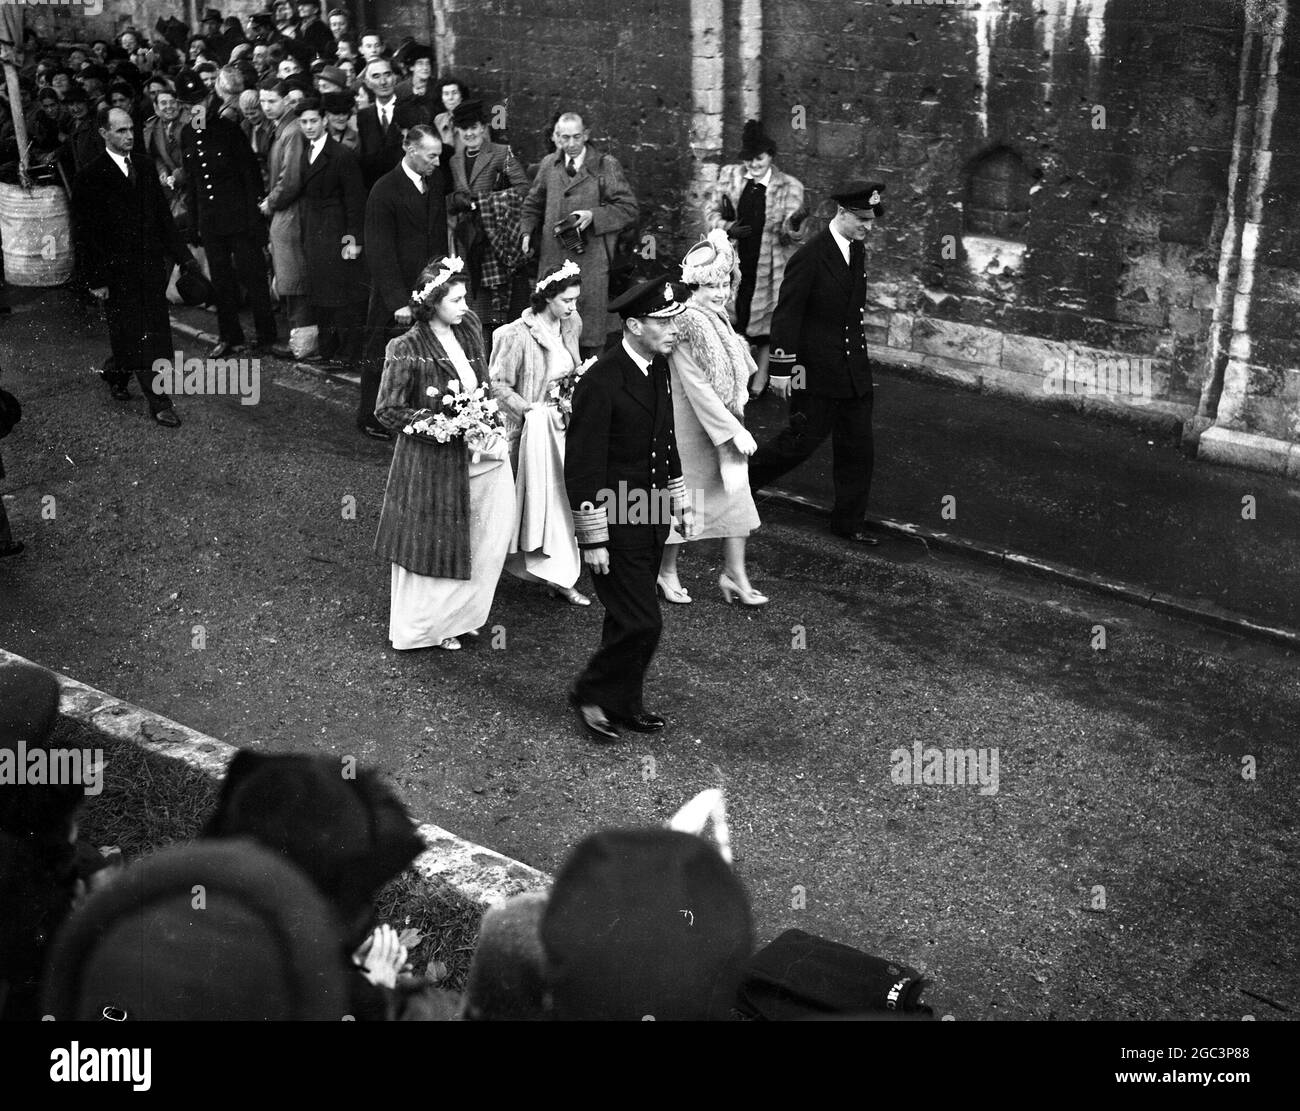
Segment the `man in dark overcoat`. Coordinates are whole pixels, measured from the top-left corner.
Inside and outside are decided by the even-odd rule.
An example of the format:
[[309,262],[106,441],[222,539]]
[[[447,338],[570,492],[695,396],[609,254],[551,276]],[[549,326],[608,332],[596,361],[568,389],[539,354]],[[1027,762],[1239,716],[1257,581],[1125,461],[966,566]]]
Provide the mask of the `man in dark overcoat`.
[[773,393],[789,402],[789,426],[750,457],[750,487],[756,492],[807,459],[830,436],[832,440],[834,497],[829,526],[836,535],[868,545],[879,544],[864,528],[874,457],[872,425],[873,386],[866,344],[864,319],[867,283],[864,241],[882,210],[880,183],[851,181],[830,195],[839,206],[827,229],[807,242],[789,259],[772,320],[770,378]]
[[367,198],[365,214],[365,257],[368,261],[370,291],[361,364],[361,394],[356,419],[358,429],[375,439],[391,439],[391,435],[375,417],[375,404],[383,369],[384,353],[388,340],[411,326],[412,317],[408,302],[421,270],[434,258],[447,253],[447,225],[442,175],[439,171],[442,142],[432,126],[420,124],[407,130],[402,161],[375,183]]
[[267,228],[258,206],[262,188],[261,168],[238,123],[225,118],[220,97],[204,98],[192,82],[178,81],[178,95],[193,107],[180,139],[186,177],[187,205],[201,242],[207,254],[218,317],[218,342],[211,351],[212,357],[224,357],[244,348],[244,335],[239,316],[239,291],[241,284],[249,296],[256,332],[256,349],[270,353],[276,342],[276,325],[262,250],[267,241]]
[[129,113],[104,106],[97,117],[105,150],[76,175],[71,197],[74,241],[85,281],[93,296],[105,303],[113,358],[104,374],[115,399],[127,400],[130,374],[135,374],[157,423],[177,428],[182,423],[165,391],[155,391],[154,360],[173,360],[174,350],[166,292],[173,263],[194,270],[198,265],[179,233],[151,159],[133,150],[134,131]]
[[[320,332],[320,348],[322,357],[336,356],[343,361],[354,360],[359,356],[360,328],[366,313],[365,261],[363,257],[366,194],[359,165],[353,152],[329,137],[320,99],[306,97],[299,106],[298,121],[307,144],[301,174],[300,214],[308,304]],[[331,326],[337,331],[337,345],[330,336]]]
[[567,431],[564,472],[578,543],[606,613],[600,647],[574,684],[568,698],[587,734],[601,742],[618,738],[620,726],[642,733],[663,729],[665,718],[646,710],[643,700],[644,677],[661,636],[662,622],[656,588],[659,563],[673,517],[679,518],[684,535],[689,536],[694,522],[686,497],[675,436],[667,359],[678,337],[675,317],[683,311],[688,293],[682,285],[660,278],[635,286],[610,305],[624,319],[623,341],[609,348],[582,376],[574,392],[571,421]]

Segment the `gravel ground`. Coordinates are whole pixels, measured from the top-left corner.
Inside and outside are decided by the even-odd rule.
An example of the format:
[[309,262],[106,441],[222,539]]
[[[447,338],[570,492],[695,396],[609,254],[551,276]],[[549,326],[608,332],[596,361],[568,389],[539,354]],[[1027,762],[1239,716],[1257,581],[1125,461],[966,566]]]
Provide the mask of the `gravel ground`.
[[[357,437],[335,391],[280,365],[264,364],[261,404],[243,407],[234,399],[182,398],[183,430],[155,429],[140,402],[121,406],[89,372],[107,353],[101,329],[43,309],[13,318],[0,343],[6,385],[23,399],[28,415],[4,445],[11,516],[30,552],[0,566],[0,645],[238,745],[354,755],[389,774],[417,815],[543,869],[555,869],[574,840],[601,826],[661,821],[702,787],[726,784],[738,868],[750,890],[763,940],[793,925],[922,967],[936,980],[926,998],[955,1018],[1287,1018],[1298,1009],[1294,726],[1300,705],[1294,658],[1074,592],[937,557],[895,540],[868,554],[820,536],[812,518],[770,511],[751,545],[751,576],[774,600],[761,612],[725,608],[711,584],[718,553],[707,545],[685,554],[681,570],[698,603],[670,610],[647,702],[672,720],[666,733],[601,749],[581,737],[565,711],[562,692],[599,637],[600,608],[573,609],[507,579],[482,641],[459,653],[396,653],[386,646],[388,571],[370,551],[391,449]],[[891,752],[914,744],[998,749],[999,789],[893,783]],[[1093,649],[1096,625],[1105,625],[1107,648]]]

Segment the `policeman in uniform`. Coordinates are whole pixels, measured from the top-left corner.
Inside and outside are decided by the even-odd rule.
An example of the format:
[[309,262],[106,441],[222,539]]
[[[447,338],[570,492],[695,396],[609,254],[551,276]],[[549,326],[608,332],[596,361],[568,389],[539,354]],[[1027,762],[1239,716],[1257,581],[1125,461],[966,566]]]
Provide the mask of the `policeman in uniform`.
[[835,534],[870,546],[879,541],[863,531],[873,466],[873,386],[865,336],[866,271],[864,242],[877,217],[883,215],[882,184],[858,180],[847,183],[831,194],[839,207],[828,228],[802,246],[788,261],[772,321],[770,384],[775,395],[789,401],[789,426],[750,457],[750,487],[756,492],[806,460],[830,435],[832,440],[834,497],[829,526]]
[[662,623],[656,586],[660,558],[674,516],[688,538],[694,521],[685,493],[675,436],[667,360],[678,335],[675,317],[684,311],[688,292],[681,284],[659,277],[633,287],[608,306],[623,319],[622,342],[608,349],[581,377],[574,393],[571,421],[566,435],[565,480],[579,545],[606,613],[600,647],[574,684],[568,698],[586,732],[599,742],[619,738],[619,726],[643,733],[663,729],[666,719],[644,709],[643,680],[660,638]]
[[228,109],[216,95],[208,99],[201,82],[190,74],[178,79],[178,98],[193,106],[181,136],[182,157],[186,171],[189,208],[207,256],[217,308],[219,339],[210,354],[218,358],[244,350],[244,336],[239,317],[239,287],[242,283],[251,303],[257,336],[256,350],[271,353],[276,341],[276,328],[262,248],[267,238],[267,226],[258,208],[262,184],[260,166],[238,123],[231,120]]

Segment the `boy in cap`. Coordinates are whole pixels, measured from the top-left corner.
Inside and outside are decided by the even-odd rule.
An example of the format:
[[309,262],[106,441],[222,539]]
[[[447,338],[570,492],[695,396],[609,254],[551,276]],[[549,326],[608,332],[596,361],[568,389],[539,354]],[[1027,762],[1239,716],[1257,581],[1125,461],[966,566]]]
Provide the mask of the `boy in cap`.
[[577,383],[566,437],[565,478],[578,544],[606,612],[601,645],[573,686],[568,699],[585,731],[598,742],[618,739],[620,725],[639,732],[655,732],[665,727],[665,718],[644,709],[643,681],[663,629],[655,581],[670,526],[669,510],[689,539],[691,526],[675,436],[667,360],[678,335],[675,317],[684,311],[688,292],[678,283],[659,278],[634,286],[609,306],[623,319],[623,340],[600,356]]
[[829,528],[838,536],[872,546],[879,541],[863,531],[873,465],[872,411],[873,387],[866,345],[864,322],[867,283],[864,241],[882,210],[880,183],[853,180],[832,193],[838,209],[828,227],[798,250],[788,261],[772,321],[770,369],[772,391],[789,402],[789,426],[750,457],[749,482],[755,493],[810,457],[829,435],[832,439],[834,496]]

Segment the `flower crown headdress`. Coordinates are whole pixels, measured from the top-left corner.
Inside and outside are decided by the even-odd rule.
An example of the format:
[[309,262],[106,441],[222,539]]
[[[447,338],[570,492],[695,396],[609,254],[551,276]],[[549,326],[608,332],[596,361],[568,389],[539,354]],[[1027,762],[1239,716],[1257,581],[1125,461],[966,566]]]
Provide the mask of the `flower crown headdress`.
[[452,256],[443,260],[439,265],[438,273],[434,275],[422,290],[413,290],[411,296],[414,303],[423,304],[435,289],[444,284],[452,277],[462,271],[464,267],[463,260],[458,256]]
[[539,293],[546,287],[563,279],[570,278],[577,278],[581,276],[581,268],[574,262],[566,258],[562,266],[557,270],[538,281],[535,287],[535,292]]

